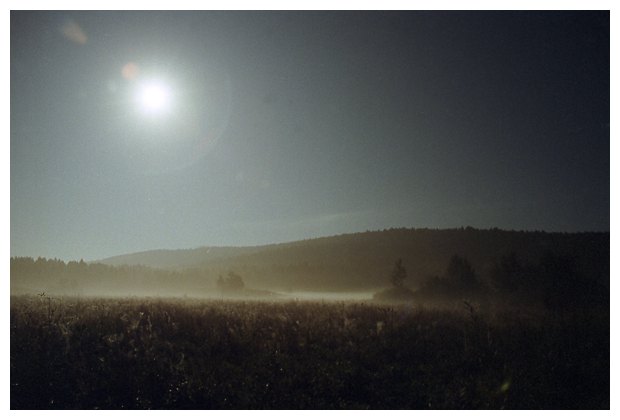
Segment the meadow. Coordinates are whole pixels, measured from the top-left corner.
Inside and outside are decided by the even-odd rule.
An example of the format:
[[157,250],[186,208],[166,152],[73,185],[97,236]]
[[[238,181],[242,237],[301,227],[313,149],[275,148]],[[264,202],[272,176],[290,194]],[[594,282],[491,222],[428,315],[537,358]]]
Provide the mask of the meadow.
[[419,305],[378,305],[365,302],[255,301],[130,298],[123,299],[34,296],[11,296],[10,337],[11,409],[610,409],[609,311],[551,313],[522,310],[488,310],[464,304],[442,309],[425,308]]

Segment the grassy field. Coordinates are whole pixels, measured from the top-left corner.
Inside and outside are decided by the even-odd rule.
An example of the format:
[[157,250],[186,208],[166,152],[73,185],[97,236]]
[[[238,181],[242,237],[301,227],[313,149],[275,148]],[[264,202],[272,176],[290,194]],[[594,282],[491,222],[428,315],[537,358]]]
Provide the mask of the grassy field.
[[196,409],[319,409],[394,408],[403,409],[516,408],[601,409],[610,407],[609,314],[565,314],[485,313],[462,306],[451,310],[432,310],[408,306],[392,307],[361,303],[201,301],[197,300],[55,298],[11,297],[11,408],[155,409],[159,408]]

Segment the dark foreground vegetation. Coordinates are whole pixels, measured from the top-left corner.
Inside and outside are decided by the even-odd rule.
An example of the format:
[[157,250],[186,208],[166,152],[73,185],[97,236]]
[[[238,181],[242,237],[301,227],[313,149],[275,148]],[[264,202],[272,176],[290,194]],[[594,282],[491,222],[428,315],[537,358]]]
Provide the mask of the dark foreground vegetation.
[[262,408],[317,409],[360,408],[439,409],[443,408],[608,409],[610,404],[609,310],[546,312],[483,311],[465,302],[449,310],[424,309],[418,306],[384,306],[368,304],[127,299],[50,298],[46,296],[24,296],[11,298],[11,409],[38,408],[162,408],[227,409]]

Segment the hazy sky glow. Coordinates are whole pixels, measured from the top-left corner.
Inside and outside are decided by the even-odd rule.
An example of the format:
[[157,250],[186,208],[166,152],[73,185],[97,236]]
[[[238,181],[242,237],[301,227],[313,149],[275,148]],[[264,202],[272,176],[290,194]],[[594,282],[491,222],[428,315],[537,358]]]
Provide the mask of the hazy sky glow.
[[492,227],[560,231],[609,230],[609,12],[388,12],[11,12],[11,255],[93,259],[146,249],[272,243],[341,233],[397,227]]

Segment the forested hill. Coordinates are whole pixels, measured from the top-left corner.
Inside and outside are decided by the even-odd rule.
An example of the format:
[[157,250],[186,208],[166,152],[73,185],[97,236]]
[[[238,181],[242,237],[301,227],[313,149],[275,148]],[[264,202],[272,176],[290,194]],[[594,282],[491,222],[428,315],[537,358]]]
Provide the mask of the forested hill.
[[167,250],[153,250],[121,255],[112,257],[97,261],[96,262],[108,265],[117,266],[133,266],[138,265],[161,269],[169,269],[173,270],[197,267],[218,259],[227,258],[249,253],[256,252],[260,247],[202,247],[193,249]]
[[454,229],[397,229],[341,235],[274,245],[237,248],[200,248],[191,250],[155,251],[120,256],[101,261],[106,264],[121,265],[142,265],[173,270],[200,269],[211,282],[220,274],[232,269],[240,274],[249,286],[274,290],[362,290],[377,289],[386,285],[388,275],[396,258],[402,258],[408,273],[406,283],[415,287],[433,276],[443,273],[451,256],[456,254],[468,259],[481,278],[485,278],[502,256],[514,254],[525,262],[535,263],[548,253],[575,258],[579,270],[585,277],[607,282],[609,278],[609,233],[559,233],[507,231],[497,229],[483,230],[468,228]]

